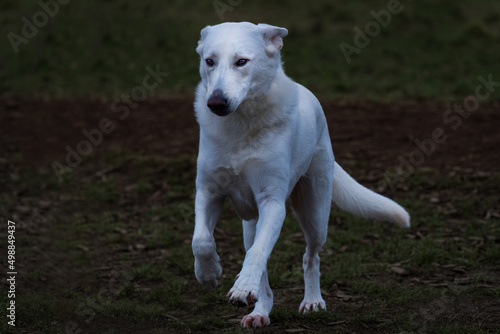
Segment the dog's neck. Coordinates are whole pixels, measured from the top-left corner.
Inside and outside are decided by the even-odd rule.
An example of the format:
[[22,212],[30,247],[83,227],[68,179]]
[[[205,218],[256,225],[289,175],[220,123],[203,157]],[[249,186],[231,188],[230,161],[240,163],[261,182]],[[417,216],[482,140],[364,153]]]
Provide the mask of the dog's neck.
[[265,121],[269,118],[274,118],[278,116],[282,117],[286,117],[285,113],[281,110],[289,104],[290,97],[296,97],[296,94],[291,94],[291,91],[296,88],[293,81],[287,77],[283,70],[280,66],[272,83],[268,91],[262,95],[244,100],[233,114],[236,119],[240,118],[246,121],[253,123],[257,126],[258,121],[261,120]]
[[[296,83],[286,76],[282,68],[280,66],[268,92],[257,97],[247,99],[243,101],[237,109],[228,116],[222,117],[208,114],[204,121],[211,124],[201,128],[205,130],[205,138],[213,143],[217,146],[240,147],[243,142],[245,146],[262,141],[268,131],[275,132],[284,127],[295,115],[289,114],[296,109],[292,107],[295,103],[298,95],[295,91],[297,87]],[[222,138],[221,134],[226,134]]]

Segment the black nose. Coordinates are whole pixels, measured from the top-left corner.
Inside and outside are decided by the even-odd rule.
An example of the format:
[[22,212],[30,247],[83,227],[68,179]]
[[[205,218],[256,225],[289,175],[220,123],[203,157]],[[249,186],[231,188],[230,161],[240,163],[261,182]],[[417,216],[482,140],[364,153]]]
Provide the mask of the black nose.
[[211,111],[217,115],[222,116],[229,114],[229,107],[227,98],[226,98],[221,90],[215,90],[211,95],[209,98],[207,102],[207,106],[211,109]]

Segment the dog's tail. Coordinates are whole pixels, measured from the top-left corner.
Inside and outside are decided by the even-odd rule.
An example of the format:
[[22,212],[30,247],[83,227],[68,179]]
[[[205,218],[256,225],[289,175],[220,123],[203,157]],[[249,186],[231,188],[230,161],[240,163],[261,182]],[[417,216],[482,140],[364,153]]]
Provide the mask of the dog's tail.
[[395,202],[388,198],[378,194],[368,189],[355,181],[350,175],[345,172],[339,164],[335,162],[334,171],[334,177],[332,191],[332,201],[342,209],[348,212],[367,218],[392,222],[402,227],[410,228],[410,217],[406,210]]

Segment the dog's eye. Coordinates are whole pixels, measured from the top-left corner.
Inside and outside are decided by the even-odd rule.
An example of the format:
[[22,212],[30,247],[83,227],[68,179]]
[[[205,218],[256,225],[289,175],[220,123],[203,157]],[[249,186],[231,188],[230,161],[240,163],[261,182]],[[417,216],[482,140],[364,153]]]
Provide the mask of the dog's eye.
[[205,61],[207,65],[207,66],[212,67],[214,65],[214,61],[211,59],[206,59]]
[[249,60],[247,59],[240,59],[234,64],[238,67],[244,66]]

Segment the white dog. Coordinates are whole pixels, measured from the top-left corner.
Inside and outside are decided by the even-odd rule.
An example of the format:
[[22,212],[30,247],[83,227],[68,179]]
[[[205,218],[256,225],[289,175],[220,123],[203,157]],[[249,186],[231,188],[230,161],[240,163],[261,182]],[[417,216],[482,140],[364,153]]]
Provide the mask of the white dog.
[[256,303],[253,311],[242,319],[243,327],[260,327],[270,324],[269,315],[273,302],[273,296],[267,277],[267,261],[278,238],[284,221],[287,200],[298,216],[307,244],[303,260],[305,295],[298,312],[317,311],[326,307],[320,289],[319,252],[326,240],[329,217],[332,201],[344,210],[365,217],[393,222],[404,227],[409,227],[409,215],[403,208],[391,200],[373,192],[357,183],[335,162],[325,116],[319,102],[309,90],[287,77],[282,68],[280,52],[283,45],[282,38],[287,35],[287,29],[264,24],[242,23],[222,23],[204,28],[196,50],[201,57],[200,68],[201,81],[197,88],[195,109],[200,128],[200,138],[196,185],[197,189],[195,204],[196,222],[192,244],[195,261],[195,274],[201,284],[212,287],[217,285],[222,272],[213,234],[225,198],[229,197],[243,223],[244,243],[246,254],[241,271],[228,295],[230,302],[237,305],[249,305]]

